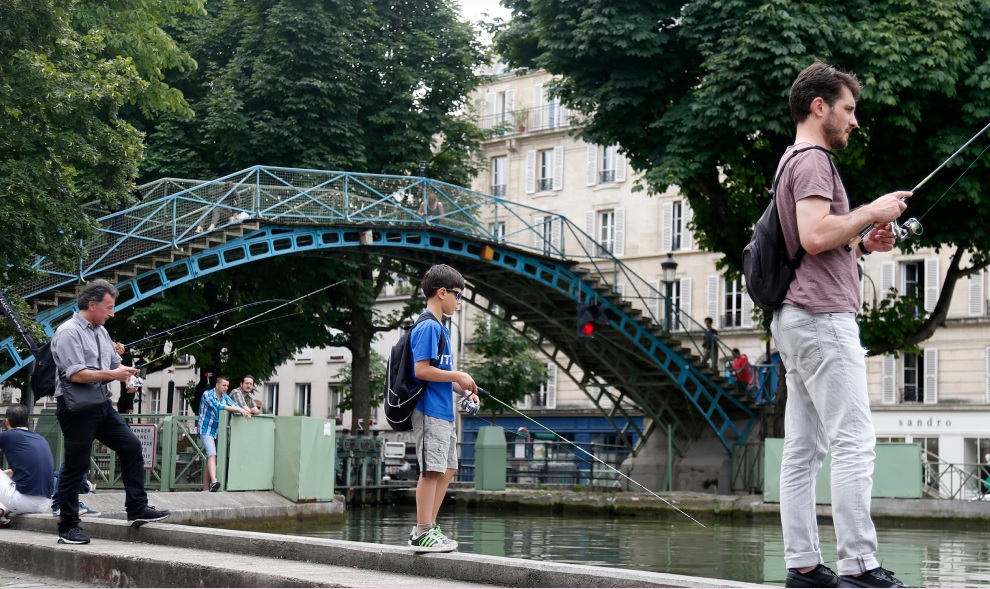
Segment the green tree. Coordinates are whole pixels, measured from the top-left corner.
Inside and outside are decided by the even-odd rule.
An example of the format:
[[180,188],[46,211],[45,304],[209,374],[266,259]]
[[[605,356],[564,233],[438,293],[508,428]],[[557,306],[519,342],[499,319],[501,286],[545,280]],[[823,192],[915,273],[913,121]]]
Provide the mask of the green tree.
[[161,79],[166,69],[194,65],[161,29],[175,13],[202,11],[202,0],[167,0],[151,3],[140,0],[82,0],[50,0],[43,2],[5,2],[0,5],[0,222],[5,228],[4,246],[0,251],[0,287],[9,287],[32,276],[31,264],[40,256],[55,268],[72,271],[82,253],[81,240],[95,236],[95,220],[79,208],[85,202],[99,202],[105,210],[129,202],[143,151],[141,134],[122,114],[133,103],[149,114],[184,109],[180,94]]
[[[858,0],[827,3],[795,3],[784,0],[702,0],[690,3],[655,0],[507,0],[514,17],[496,37],[496,47],[513,67],[543,68],[560,78],[554,89],[564,102],[587,116],[583,136],[599,144],[621,144],[632,166],[643,174],[650,195],[677,185],[695,210],[694,227],[702,247],[725,254],[722,264],[731,272],[741,272],[741,253],[750,236],[750,228],[767,203],[766,192],[784,148],[794,140],[786,96],[796,74],[817,58],[857,73],[866,86],[856,113],[861,127],[841,156],[841,168],[855,207],[894,189],[910,188],[990,120],[990,27],[990,3],[986,0],[938,0],[931,2],[872,3]],[[925,246],[952,248],[954,252],[937,307],[914,332],[891,339],[889,330],[872,334],[873,352],[880,353],[925,340],[943,323],[956,281],[986,266],[990,196],[979,190],[990,166],[990,160],[982,160],[951,189],[945,192],[979,151],[970,149],[911,199],[908,215],[924,215],[925,234],[901,245],[908,250]]]
[[[496,316],[480,314],[476,317],[470,352],[466,354],[463,362],[465,371],[470,374],[477,384],[490,392],[504,403],[510,404],[522,401],[527,395],[537,393],[546,382],[547,376],[546,366],[532,349],[532,342],[507,324],[503,312]],[[501,405],[482,398],[482,407],[500,413],[504,410]]]
[[[418,174],[423,161],[428,176],[465,185],[476,170],[470,155],[482,133],[459,116],[480,78],[475,72],[485,57],[468,24],[460,22],[451,3],[445,0],[389,2],[383,0],[294,2],[287,0],[220,0],[207,18],[184,16],[170,29],[199,64],[198,70],[174,71],[166,81],[182,90],[196,116],[177,113],[160,117],[149,132],[147,164],[141,174],[148,180],[164,176],[211,179],[258,164],[392,174]],[[318,329],[336,329],[331,340],[307,328],[291,336],[297,347],[328,345],[346,347],[352,352],[351,381],[354,419],[369,418],[372,398],[380,393],[371,380],[371,345],[377,332],[397,328],[399,319],[378,317],[374,303],[398,266],[375,256],[323,259],[315,276],[339,276],[347,280],[316,317],[306,317]],[[314,272],[306,258],[286,257],[280,265],[283,275],[296,277]],[[196,354],[198,360],[236,366],[219,351],[235,351],[210,342],[211,350]],[[272,357],[263,360],[269,374],[287,355],[276,345]],[[245,284],[247,295],[264,298],[260,280]],[[306,289],[274,278],[284,293],[306,293]],[[274,334],[261,333],[256,340],[263,348]]]

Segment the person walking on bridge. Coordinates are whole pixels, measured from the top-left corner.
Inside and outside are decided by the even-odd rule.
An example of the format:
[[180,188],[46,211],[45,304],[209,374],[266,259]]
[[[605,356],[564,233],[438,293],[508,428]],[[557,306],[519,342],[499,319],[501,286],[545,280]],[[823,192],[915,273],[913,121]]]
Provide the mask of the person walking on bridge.
[[[876,438],[869,404],[865,360],[856,317],[861,305],[857,256],[894,249],[894,235],[889,224],[903,212],[909,192],[892,192],[852,211],[847,193],[831,158],[831,151],[846,148],[850,133],[858,126],[854,110],[862,87],[855,76],[818,61],[799,73],[790,90],[790,108],[796,127],[795,143],[782,156],[778,169],[777,206],[789,256],[794,256],[801,245],[807,253],[796,270],[782,306],[774,311],[771,330],[785,368],[788,397],[785,413],[785,437],[780,476],[780,506],[788,587],[901,587],[905,586],[880,564],[876,556],[879,541],[870,514]],[[830,448],[833,516],[838,552],[838,576],[823,564],[817,526],[815,479]],[[872,222],[876,224],[857,248],[849,252],[844,246]]]

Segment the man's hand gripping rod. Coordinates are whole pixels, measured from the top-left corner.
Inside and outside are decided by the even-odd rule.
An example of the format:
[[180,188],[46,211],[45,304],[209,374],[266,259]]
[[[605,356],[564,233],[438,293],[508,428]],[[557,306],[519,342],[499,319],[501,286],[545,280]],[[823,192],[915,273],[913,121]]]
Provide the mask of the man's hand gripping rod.
[[[923,229],[919,220],[915,218],[909,218],[903,225],[899,225],[895,220],[890,223],[895,236],[895,242],[899,243],[915,235],[923,233]],[[978,132],[918,184],[910,192],[914,193],[923,186],[953,159],[957,156],[990,127],[990,122]],[[876,224],[871,224],[846,244],[845,248],[848,252],[861,243],[870,232],[875,228]]]

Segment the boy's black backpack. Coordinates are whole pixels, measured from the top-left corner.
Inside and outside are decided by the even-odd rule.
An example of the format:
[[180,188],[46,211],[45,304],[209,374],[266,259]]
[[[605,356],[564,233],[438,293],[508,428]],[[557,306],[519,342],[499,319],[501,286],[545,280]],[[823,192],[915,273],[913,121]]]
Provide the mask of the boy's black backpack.
[[[426,383],[417,380],[412,376],[413,364],[411,344],[410,340],[413,327],[424,321],[437,320],[430,311],[421,315],[411,326],[407,326],[396,344],[392,347],[387,364],[386,379],[384,390],[384,411],[386,419],[394,431],[407,431],[412,429],[411,415],[426,387]],[[438,366],[446,344],[446,337],[441,329],[437,355],[430,363],[433,366]]]
[[818,149],[831,156],[831,152],[819,146],[812,146],[794,150],[781,167],[770,190],[771,201],[762,216],[756,223],[753,236],[743,252],[743,265],[747,291],[750,297],[757,306],[766,311],[773,311],[781,306],[785,298],[792,279],[806,252],[800,244],[794,257],[789,256],[777,209],[776,192],[780,177],[788,163],[798,154],[813,149]]

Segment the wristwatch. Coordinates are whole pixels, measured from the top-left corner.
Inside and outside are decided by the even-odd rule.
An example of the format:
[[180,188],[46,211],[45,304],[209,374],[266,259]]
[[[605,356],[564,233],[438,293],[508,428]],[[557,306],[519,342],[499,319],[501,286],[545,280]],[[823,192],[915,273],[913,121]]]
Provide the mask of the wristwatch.
[[863,256],[869,255],[873,253],[866,249],[865,245],[863,241],[860,241],[858,245],[859,248],[862,253]]

